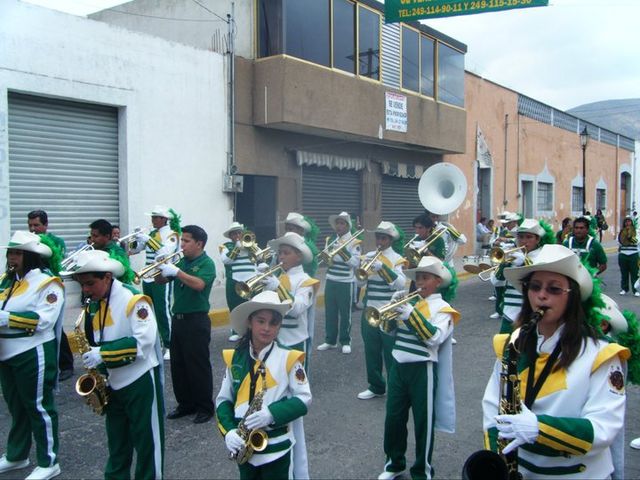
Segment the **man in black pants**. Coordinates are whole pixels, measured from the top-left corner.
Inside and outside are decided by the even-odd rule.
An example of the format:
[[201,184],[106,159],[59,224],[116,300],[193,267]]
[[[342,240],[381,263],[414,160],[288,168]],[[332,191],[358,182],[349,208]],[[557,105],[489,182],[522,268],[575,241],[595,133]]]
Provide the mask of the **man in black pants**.
[[171,355],[171,370],[174,394],[179,405],[167,415],[167,419],[174,419],[195,413],[194,423],[204,423],[210,420],[214,415],[212,370],[209,358],[209,345],[211,337],[211,325],[208,315],[210,306],[209,297],[216,274],[214,262],[204,251],[207,240],[207,234],[202,228],[194,225],[189,225],[182,228],[181,247],[185,256],[176,264],[163,264],[159,267],[162,273],[162,278],[157,277],[155,281],[163,283],[174,281],[174,301],[172,313],[170,351]]

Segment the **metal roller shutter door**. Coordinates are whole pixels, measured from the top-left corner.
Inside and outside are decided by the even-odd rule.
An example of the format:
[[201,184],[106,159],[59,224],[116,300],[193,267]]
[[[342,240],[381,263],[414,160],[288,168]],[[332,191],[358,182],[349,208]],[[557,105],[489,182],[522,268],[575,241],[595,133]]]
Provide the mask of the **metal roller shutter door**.
[[27,212],[36,209],[43,209],[49,214],[49,231],[64,238],[69,251],[87,237],[89,224],[99,218],[104,218],[115,224],[119,223],[118,136],[117,108],[13,93],[9,93],[8,100],[9,177],[11,231],[27,229]]
[[317,243],[319,248],[323,248],[326,236],[334,232],[328,222],[329,215],[336,214],[346,210],[354,218],[361,215],[361,177],[359,171],[351,170],[330,169],[325,167],[303,166],[302,171],[302,202],[303,214],[313,218],[320,230]]
[[404,230],[406,237],[413,236],[413,219],[425,211],[418,197],[418,179],[401,178],[387,175],[383,175],[382,180],[382,218],[383,220],[392,222]]

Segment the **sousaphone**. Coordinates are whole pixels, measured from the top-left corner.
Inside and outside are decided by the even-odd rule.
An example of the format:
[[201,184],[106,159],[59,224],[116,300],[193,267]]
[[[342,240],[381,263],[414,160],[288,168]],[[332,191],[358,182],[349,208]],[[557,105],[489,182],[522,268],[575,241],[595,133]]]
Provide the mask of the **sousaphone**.
[[428,168],[421,176],[418,187],[418,193],[420,201],[427,210],[438,215],[446,215],[456,210],[463,203],[467,190],[467,181],[462,171],[456,166],[450,163],[438,163]]

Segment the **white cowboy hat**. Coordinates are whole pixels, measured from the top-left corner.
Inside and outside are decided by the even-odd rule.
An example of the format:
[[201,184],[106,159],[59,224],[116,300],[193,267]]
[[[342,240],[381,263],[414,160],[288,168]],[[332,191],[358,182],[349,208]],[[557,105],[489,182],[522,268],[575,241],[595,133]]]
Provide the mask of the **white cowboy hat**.
[[39,235],[26,231],[15,231],[11,238],[8,245],[4,246],[0,246],[0,248],[11,249],[34,252],[45,258],[49,258],[53,255],[50,247],[41,242],[41,239]]
[[230,321],[232,329],[240,335],[244,335],[248,327],[248,319],[251,314],[260,310],[273,310],[279,312],[283,317],[291,308],[291,301],[287,300],[280,302],[278,294],[273,291],[267,290],[258,294],[250,300],[239,305],[230,312]]
[[232,222],[232,224],[223,232],[223,236],[228,237],[226,238],[231,238],[230,235],[231,232],[241,230],[239,231],[244,231],[245,228],[244,225],[238,222]]
[[420,260],[418,265],[416,268],[404,270],[406,277],[414,281],[415,281],[417,272],[421,272],[430,273],[437,276],[442,279],[440,288],[445,288],[449,286],[452,280],[451,272],[446,268],[441,260],[434,256],[423,256]]
[[618,304],[610,297],[602,293],[601,297],[605,304],[605,308],[599,308],[596,310],[606,317],[608,322],[611,327],[611,335],[616,336],[627,331],[628,327],[627,321],[619,308]]
[[540,271],[546,271],[558,273],[570,278],[577,282],[580,288],[580,293],[582,301],[588,299],[592,292],[593,288],[593,281],[591,275],[574,252],[563,245],[552,244],[548,244],[543,246],[531,265],[519,267],[504,268],[504,275],[507,281],[513,285],[518,291],[522,292],[522,283],[523,279],[533,272]]
[[285,224],[289,224],[294,225],[303,229],[305,233],[311,232],[311,226],[308,221],[305,220],[304,216],[298,213],[294,212],[290,212],[287,216],[284,222]]
[[145,215],[163,217],[168,219],[172,216],[170,212],[168,207],[160,205],[157,205],[153,207],[153,209],[149,212],[145,213]]
[[517,233],[529,233],[537,235],[539,237],[543,237],[546,233],[544,229],[540,224],[538,220],[528,218],[523,220],[523,221],[517,228]]
[[330,215],[328,219],[329,223],[334,230],[336,229],[336,225],[335,224],[336,220],[340,219],[345,221],[348,225],[349,229],[353,228],[352,227],[352,223],[350,215],[346,212],[344,211],[337,215]]
[[314,259],[313,254],[302,236],[294,232],[286,232],[282,237],[269,241],[268,246],[274,251],[278,251],[278,248],[282,245],[287,245],[293,247],[301,253],[302,257],[302,264],[308,264]]
[[499,221],[503,224],[504,224],[519,220],[519,215],[516,213],[505,211],[499,215]]
[[390,236],[394,241],[399,238],[399,234],[393,223],[386,221],[382,221],[375,229],[369,232],[383,234]]
[[73,270],[60,272],[60,276],[69,277],[78,274],[84,273],[107,272],[112,273],[114,277],[119,277],[123,275],[125,271],[124,266],[118,261],[110,257],[108,252],[100,250],[87,250],[79,253],[76,260],[75,267]]

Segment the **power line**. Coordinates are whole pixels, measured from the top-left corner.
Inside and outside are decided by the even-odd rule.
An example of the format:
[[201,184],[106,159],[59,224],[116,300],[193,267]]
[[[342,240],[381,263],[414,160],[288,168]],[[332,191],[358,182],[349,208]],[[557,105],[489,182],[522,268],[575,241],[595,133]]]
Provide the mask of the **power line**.
[[227,19],[224,18],[219,15],[208,8],[197,0],[192,0],[193,2],[205,10],[218,18],[226,23],[227,23]]
[[[128,15],[149,18],[163,20],[185,22],[205,22],[207,23],[218,22],[221,20],[205,19],[193,19],[179,18],[158,16],[138,13],[130,12],[114,9],[109,9],[108,11],[126,15]],[[226,23],[226,20],[223,21]]]

